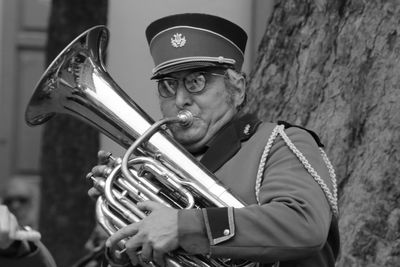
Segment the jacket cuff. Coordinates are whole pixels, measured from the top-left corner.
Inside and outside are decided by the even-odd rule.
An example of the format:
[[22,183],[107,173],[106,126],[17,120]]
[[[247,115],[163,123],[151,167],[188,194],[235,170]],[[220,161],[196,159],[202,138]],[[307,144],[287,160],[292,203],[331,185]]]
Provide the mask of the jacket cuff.
[[22,257],[31,253],[37,249],[33,244],[29,245],[27,241],[15,241],[6,249],[0,249],[0,256],[5,257],[13,258],[17,258]]
[[224,207],[222,208],[208,208],[202,209],[204,217],[207,233],[211,246],[216,245],[220,243],[230,239],[235,235],[235,229],[234,220],[233,207]]
[[[42,243],[23,242],[21,242],[31,248],[26,251],[29,254],[22,254],[18,256],[10,257],[6,257],[0,256],[1,266],[34,266],[53,267],[57,267],[54,260],[50,253],[47,249]],[[24,250],[26,249],[21,249]]]

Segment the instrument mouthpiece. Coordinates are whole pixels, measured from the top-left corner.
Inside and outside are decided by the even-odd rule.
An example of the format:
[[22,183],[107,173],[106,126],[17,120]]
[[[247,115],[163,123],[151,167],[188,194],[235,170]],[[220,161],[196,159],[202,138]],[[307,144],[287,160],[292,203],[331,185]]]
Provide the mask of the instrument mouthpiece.
[[190,111],[186,110],[181,110],[177,115],[178,121],[182,126],[186,127],[190,127],[192,125],[193,121],[193,115]]

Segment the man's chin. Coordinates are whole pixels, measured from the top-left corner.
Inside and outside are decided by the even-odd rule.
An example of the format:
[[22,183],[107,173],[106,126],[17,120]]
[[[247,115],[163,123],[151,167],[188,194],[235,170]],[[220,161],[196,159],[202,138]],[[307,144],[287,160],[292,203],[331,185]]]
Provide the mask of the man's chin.
[[184,136],[180,137],[182,136],[176,136],[175,139],[177,142],[184,146],[189,146],[198,142],[199,140],[193,138],[193,137]]
[[200,144],[204,138],[205,134],[202,127],[196,127],[192,126],[188,128],[178,127],[171,129],[172,130],[172,134],[175,140],[182,145],[187,148],[188,147],[196,146],[196,144]]
[[190,151],[190,148],[193,147],[197,147],[201,142],[202,138],[200,138],[197,136],[193,135],[189,135],[185,134],[186,135],[174,135],[174,139],[183,146]]

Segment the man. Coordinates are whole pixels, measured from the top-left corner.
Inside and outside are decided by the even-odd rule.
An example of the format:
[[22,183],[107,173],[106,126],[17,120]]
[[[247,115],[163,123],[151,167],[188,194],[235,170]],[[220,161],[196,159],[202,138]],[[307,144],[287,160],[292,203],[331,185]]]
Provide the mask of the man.
[[[34,217],[28,208],[32,206],[33,191],[34,187],[26,182],[24,179],[14,178],[9,181],[4,191],[4,198],[3,203],[6,205],[0,205],[0,266],[9,267],[56,267],[55,261],[50,253],[47,249],[40,241],[40,234],[26,226],[34,225]],[[102,249],[104,241],[106,237],[102,229],[96,227],[93,232],[85,247],[89,253],[77,261],[73,266],[78,267],[101,266],[99,262],[103,261]],[[26,230],[21,229],[23,225]]]
[[6,205],[0,205],[0,266],[9,267],[55,267],[56,265],[50,253],[39,240],[40,238],[37,232],[31,231],[22,231],[15,216],[9,210]]
[[[145,32],[155,64],[152,79],[157,80],[161,112],[166,117],[173,117],[183,110],[189,111],[195,116],[191,127],[183,127],[176,124],[169,127],[174,138],[214,173],[227,188],[247,204],[245,208],[208,208],[188,210],[176,210],[151,201],[139,202],[138,207],[149,214],[146,218],[121,229],[111,236],[105,245],[113,249],[121,239],[128,238],[125,247],[132,264],[165,266],[165,254],[179,249],[189,254],[198,254],[213,258],[223,258],[227,263],[245,266],[333,266],[338,253],[339,245],[335,176],[331,165],[319,145],[319,141],[315,134],[298,127],[291,127],[288,123],[280,124],[261,122],[253,115],[239,112],[246,101],[246,82],[241,70],[247,37],[245,32],[238,26],[220,17],[202,14],[180,14],[162,18],[150,24]],[[96,175],[102,175],[103,166],[97,166],[91,171]]]
[[19,223],[19,224],[32,227],[34,229],[38,229],[37,220],[37,207],[38,189],[36,185],[24,178],[20,177],[13,177],[9,179],[6,185],[2,191],[3,204],[7,206],[11,213],[15,215]]

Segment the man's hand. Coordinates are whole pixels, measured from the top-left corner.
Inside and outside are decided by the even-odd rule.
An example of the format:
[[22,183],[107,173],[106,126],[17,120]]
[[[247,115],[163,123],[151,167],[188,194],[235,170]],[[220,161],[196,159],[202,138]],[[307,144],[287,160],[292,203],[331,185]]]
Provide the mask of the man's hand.
[[8,210],[7,206],[3,205],[0,205],[0,249],[7,249],[15,240],[15,236],[19,227],[17,220],[13,214]]
[[[127,253],[133,265],[140,264],[148,265],[152,261],[160,266],[165,266],[165,254],[178,248],[178,210],[166,207],[164,205],[151,201],[145,201],[137,204],[138,208],[143,211],[150,212],[150,214],[140,222],[134,223],[122,228],[111,236],[107,241],[106,245],[111,248],[114,248],[121,239],[129,238],[125,245]],[[141,257],[138,256],[138,251],[141,250]]]
[[116,166],[121,163],[121,159],[116,159],[111,156],[111,153],[100,150],[98,153],[98,165],[94,166],[91,171],[86,175],[87,179],[93,179],[93,187],[89,189],[88,194],[91,198],[95,200],[101,195],[102,189],[100,188],[102,183],[103,183],[110,173],[114,168]]

